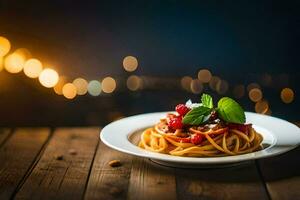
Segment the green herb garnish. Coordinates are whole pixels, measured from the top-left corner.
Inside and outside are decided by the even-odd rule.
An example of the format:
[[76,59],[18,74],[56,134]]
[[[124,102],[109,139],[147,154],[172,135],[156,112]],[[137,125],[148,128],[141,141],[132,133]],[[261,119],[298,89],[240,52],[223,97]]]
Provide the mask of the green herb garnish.
[[181,121],[185,124],[196,125],[198,125],[208,120],[206,116],[210,115],[211,111],[211,109],[207,107],[202,106],[198,106],[200,107],[197,107],[188,112],[183,119],[183,121]]
[[197,125],[201,124],[209,120],[210,117],[213,110],[217,112],[219,117],[223,120],[227,122],[242,124],[245,123],[245,115],[244,111],[240,105],[234,100],[228,97],[224,97],[219,100],[217,108],[213,108],[213,101],[211,96],[207,94],[203,94],[201,97],[201,106],[194,108],[187,113],[184,117],[182,121],[184,124]]
[[202,105],[205,107],[212,108],[213,108],[213,101],[211,96],[207,94],[204,93],[201,98]]
[[244,111],[240,105],[234,100],[228,97],[224,97],[219,100],[218,105],[217,112],[220,118],[227,122],[242,124],[245,123],[245,115]]

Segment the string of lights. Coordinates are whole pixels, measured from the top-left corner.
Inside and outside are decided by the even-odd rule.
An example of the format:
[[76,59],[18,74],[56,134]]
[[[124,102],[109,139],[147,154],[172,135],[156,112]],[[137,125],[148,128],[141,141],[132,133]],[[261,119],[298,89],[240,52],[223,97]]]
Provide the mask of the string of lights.
[[[29,78],[38,79],[41,85],[47,88],[52,88],[57,95],[62,95],[68,99],[73,99],[77,96],[86,95],[87,93],[92,96],[99,96],[102,92],[109,94],[114,92],[117,87],[117,81],[112,76],[105,77],[101,80],[92,80],[88,81],[81,77],[76,78],[70,82],[66,76],[60,76],[57,71],[56,71],[50,67],[45,67],[39,59],[33,58],[28,50],[24,48],[17,49],[11,53],[11,44],[7,38],[0,36],[0,71],[4,69],[8,72],[14,74],[22,72]],[[229,83],[219,77],[214,75],[207,69],[199,70],[197,78],[193,78],[190,76],[184,76],[179,80],[175,80],[178,82],[182,89],[195,94],[199,94],[203,91],[204,87],[207,87],[221,95],[226,94],[229,88]],[[255,111],[259,113],[271,114],[271,112],[268,101],[264,98],[261,86],[257,83],[254,82],[247,85],[239,84],[233,87],[232,92],[235,98],[239,99],[245,96],[246,92],[248,92],[248,96],[251,101],[255,103]],[[144,76],[129,75],[126,81],[126,86],[131,91],[137,91],[149,87],[149,83],[158,82],[162,79]],[[123,60],[123,69],[130,73],[135,71],[138,67],[138,61],[136,57],[132,56],[126,56]],[[290,88],[281,88],[280,97],[283,102],[287,104],[293,102],[295,96],[294,91]],[[263,78],[263,82],[268,86],[272,81],[272,77],[266,74]],[[170,80],[172,83],[174,80]]]

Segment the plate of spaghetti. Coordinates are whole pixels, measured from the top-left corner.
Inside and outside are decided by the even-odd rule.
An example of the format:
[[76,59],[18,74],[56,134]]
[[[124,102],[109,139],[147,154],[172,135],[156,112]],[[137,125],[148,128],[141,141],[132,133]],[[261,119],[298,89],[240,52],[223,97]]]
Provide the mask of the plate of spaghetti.
[[215,107],[212,98],[209,94],[202,94],[200,103],[193,103],[189,100],[184,104],[180,104],[176,106],[175,111],[143,114],[129,117],[116,121],[104,127],[100,135],[101,140],[108,146],[119,151],[141,157],[149,158],[155,162],[169,166],[182,167],[196,167],[239,163],[245,161],[273,156],[286,152],[296,147],[300,144],[300,130],[297,126],[279,118],[248,112],[244,112],[243,108],[234,100],[228,97],[224,97],[219,100]]

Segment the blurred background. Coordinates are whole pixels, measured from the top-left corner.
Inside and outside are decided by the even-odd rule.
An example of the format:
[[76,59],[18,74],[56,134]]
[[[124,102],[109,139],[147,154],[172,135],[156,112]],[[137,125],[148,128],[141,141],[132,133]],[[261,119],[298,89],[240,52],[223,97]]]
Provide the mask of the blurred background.
[[223,96],[229,96],[238,100],[247,111],[256,112],[283,118],[292,121],[299,121],[299,83],[300,77],[299,44],[299,1],[177,1],[173,0],[159,1],[63,1],[55,0],[47,1],[29,0],[25,1],[11,0],[0,0],[0,126],[62,126],[103,125],[120,118],[141,113],[173,110],[176,104],[186,102],[189,98],[198,103],[202,91],[211,94],[215,100]]

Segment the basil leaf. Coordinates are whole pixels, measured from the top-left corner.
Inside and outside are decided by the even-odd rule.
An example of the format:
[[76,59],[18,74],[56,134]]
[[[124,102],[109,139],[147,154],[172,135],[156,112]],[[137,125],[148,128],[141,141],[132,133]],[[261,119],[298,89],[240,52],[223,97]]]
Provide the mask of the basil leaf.
[[202,105],[209,108],[213,108],[213,101],[211,96],[207,94],[203,93],[202,97],[201,98]]
[[219,100],[218,105],[217,111],[220,118],[228,122],[241,124],[245,123],[245,115],[244,111],[240,105],[234,100],[228,97],[224,97]]
[[184,117],[182,121],[185,124],[194,125],[198,125],[208,120],[207,115],[210,115],[211,109],[211,108],[206,107],[202,106],[198,106],[200,107],[197,107],[188,112]]

